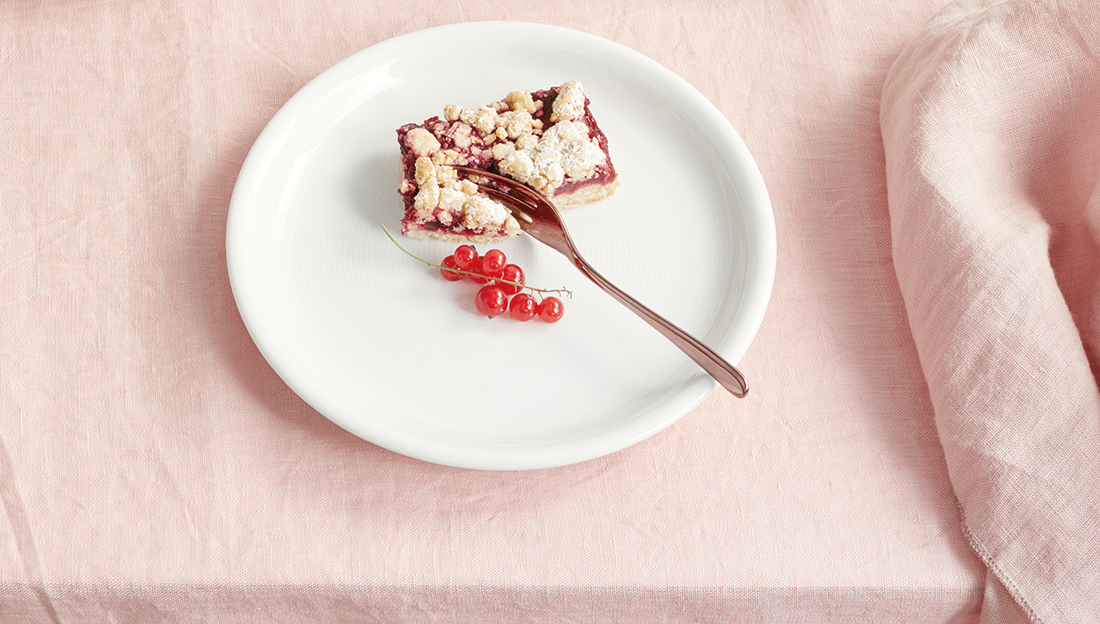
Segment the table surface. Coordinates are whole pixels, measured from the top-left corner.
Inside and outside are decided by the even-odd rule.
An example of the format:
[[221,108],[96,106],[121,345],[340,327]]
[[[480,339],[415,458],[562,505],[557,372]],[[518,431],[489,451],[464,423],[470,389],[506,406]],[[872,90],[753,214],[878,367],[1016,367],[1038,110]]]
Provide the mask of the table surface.
[[[323,621],[977,621],[986,571],[965,540],[893,264],[879,108],[884,80],[899,52],[944,2],[657,2],[443,3],[423,12],[395,3],[221,0],[144,2],[6,2],[0,8],[0,493],[0,612],[34,621]],[[772,198],[778,237],[778,268],[767,316],[741,364],[754,388],[744,401],[717,392],[671,428],[617,453],[571,466],[524,472],[471,471],[425,463],[378,448],[339,429],[297,397],[262,358],[237,312],[227,275],[224,230],[234,180],[253,141],[286,100],[320,72],[361,49],[404,33],[447,23],[500,19],[555,24],[591,33],[633,48],[676,72],[715,104],[736,129],[756,159]]]

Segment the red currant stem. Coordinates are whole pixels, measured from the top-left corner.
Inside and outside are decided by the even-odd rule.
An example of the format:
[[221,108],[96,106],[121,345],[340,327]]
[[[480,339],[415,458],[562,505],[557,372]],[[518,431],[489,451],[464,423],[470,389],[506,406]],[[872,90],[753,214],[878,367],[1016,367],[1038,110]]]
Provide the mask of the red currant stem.
[[[381,227],[389,239],[403,252],[418,261],[435,268],[465,275],[472,275],[482,277],[488,277],[478,273],[455,268],[447,267],[425,260],[413,254],[400,245],[384,225]],[[572,291],[564,288],[556,289],[543,289],[511,281],[489,277],[490,280],[541,293],[559,293],[572,299]]]

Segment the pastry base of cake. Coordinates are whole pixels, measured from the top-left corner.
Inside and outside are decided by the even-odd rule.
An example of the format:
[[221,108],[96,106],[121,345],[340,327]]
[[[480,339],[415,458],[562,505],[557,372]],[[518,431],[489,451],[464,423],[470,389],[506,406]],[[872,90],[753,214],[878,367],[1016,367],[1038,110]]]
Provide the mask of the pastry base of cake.
[[554,204],[559,208],[571,208],[582,204],[596,202],[607,198],[613,195],[618,188],[620,183],[618,178],[617,178],[608,183],[600,184],[594,184],[582,187],[573,192],[562,194],[556,194],[551,198]]

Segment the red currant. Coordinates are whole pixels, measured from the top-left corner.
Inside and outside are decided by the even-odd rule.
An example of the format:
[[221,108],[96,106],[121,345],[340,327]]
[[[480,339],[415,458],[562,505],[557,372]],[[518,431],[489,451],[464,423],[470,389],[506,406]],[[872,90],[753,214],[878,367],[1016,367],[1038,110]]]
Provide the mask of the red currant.
[[445,267],[440,271],[444,279],[448,281],[460,281],[464,276],[463,274],[449,269],[458,269],[454,256],[447,256],[441,263],[441,267]]
[[497,249],[489,249],[481,259],[482,265],[482,270],[485,275],[494,275],[503,269],[507,262],[505,254]]
[[464,244],[457,247],[454,253],[455,262],[458,268],[464,270],[472,270],[470,267],[480,258],[474,246]]
[[466,279],[477,284],[485,284],[489,282],[489,278],[483,275],[481,265],[480,258],[478,258],[465,269],[466,270],[472,272],[466,275]]
[[486,262],[486,256],[482,256],[480,260],[480,266],[479,273],[489,279],[496,279],[500,278],[503,270],[503,266],[497,267],[495,261]]
[[476,295],[475,302],[476,307],[479,312],[488,316],[491,318],[503,314],[508,308],[508,298],[500,288],[494,284],[481,288]]
[[556,297],[552,296],[546,298],[538,305],[538,315],[544,322],[553,323],[561,319],[564,313],[564,305],[562,301]]
[[529,321],[538,316],[543,322],[554,323],[564,316],[564,305],[559,298],[552,296],[545,297],[539,304],[530,293],[523,292],[526,283],[524,271],[516,264],[507,262],[506,254],[497,249],[490,249],[483,255],[478,255],[473,245],[464,244],[458,246],[453,254],[444,258],[439,265],[441,274],[447,281],[458,281],[464,278],[481,286],[475,297],[475,306],[478,312],[491,318],[510,312],[513,318],[521,322]]
[[522,288],[521,286],[513,285],[517,284],[521,285],[525,284],[525,276],[522,270],[518,265],[512,264],[506,264],[503,268],[499,279],[514,283],[514,284],[499,283],[500,288],[509,296],[517,294]]
[[531,295],[525,293],[521,293],[514,296],[509,305],[509,310],[512,317],[517,320],[523,322],[529,321],[537,315],[538,305]]

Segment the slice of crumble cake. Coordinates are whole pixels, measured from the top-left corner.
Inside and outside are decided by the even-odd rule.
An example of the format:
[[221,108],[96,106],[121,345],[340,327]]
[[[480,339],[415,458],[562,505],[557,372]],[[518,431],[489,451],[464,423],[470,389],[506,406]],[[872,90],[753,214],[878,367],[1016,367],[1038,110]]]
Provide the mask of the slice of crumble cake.
[[402,233],[411,237],[433,237],[455,242],[491,242],[517,235],[521,228],[504,206],[480,193],[475,183],[459,178],[452,165],[466,166],[504,175],[531,186],[562,208],[599,200],[612,195],[618,186],[618,178],[608,152],[607,139],[590,112],[588,100],[579,81],[569,81],[560,86],[533,92],[513,91],[503,99],[474,109],[445,105],[442,117],[432,117],[419,124],[408,124],[397,129],[404,177],[399,190],[405,205]]

